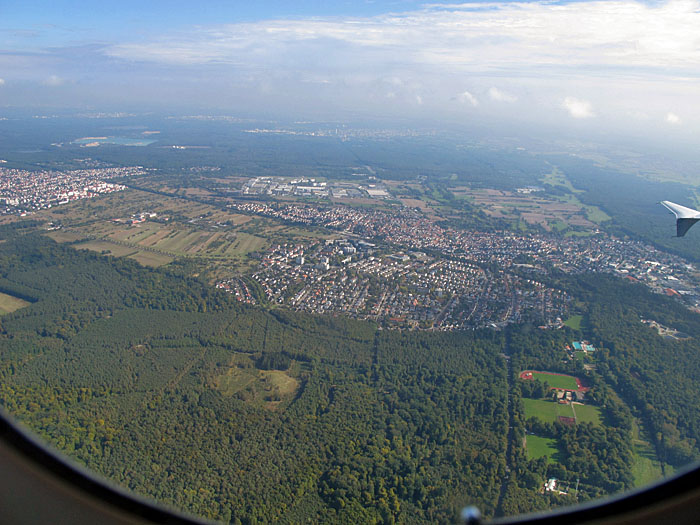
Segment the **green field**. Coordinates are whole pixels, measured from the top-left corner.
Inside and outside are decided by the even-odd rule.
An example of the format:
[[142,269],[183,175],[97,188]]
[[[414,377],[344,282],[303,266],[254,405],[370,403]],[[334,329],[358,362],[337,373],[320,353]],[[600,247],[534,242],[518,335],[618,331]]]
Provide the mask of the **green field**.
[[84,242],[74,246],[79,249],[86,249],[97,252],[104,253],[117,257],[128,257],[135,260],[144,266],[157,267],[167,264],[174,259],[166,255],[147,251],[142,251],[134,247],[121,245],[106,241],[95,240]]
[[556,440],[551,438],[546,438],[533,435],[526,435],[526,451],[528,459],[535,459],[546,456],[550,460],[557,461],[556,456],[559,451]]
[[255,382],[258,378],[258,371],[253,368],[246,368],[232,367],[216,379],[215,384],[216,389],[220,391],[225,396],[231,396]]
[[231,247],[226,250],[225,254],[230,256],[233,255],[244,255],[250,252],[262,249],[268,245],[267,240],[261,237],[242,232],[236,234],[236,238]]
[[129,246],[118,245],[108,241],[101,241],[97,240],[95,241],[88,241],[75,245],[75,248],[80,249],[87,249],[92,251],[96,251],[101,253],[104,252],[114,256],[119,257],[135,255],[139,250]]
[[533,372],[533,378],[542,382],[547,382],[550,387],[554,388],[572,390],[577,390],[578,386],[574,377],[572,376],[565,376],[552,374],[541,372]]
[[145,252],[138,252],[129,256],[130,258],[135,260],[143,266],[156,267],[162,266],[171,262],[172,262],[173,258],[166,255],[149,252],[143,251]]
[[298,380],[290,375],[287,371],[273,370],[259,370],[251,366],[252,362],[248,356],[234,356],[233,361],[239,365],[229,367],[220,375],[213,380],[213,387],[226,397],[235,396],[248,403],[274,410],[280,403],[291,400],[296,393],[300,385]]
[[566,404],[561,404],[551,401],[539,400],[524,398],[523,399],[525,418],[535,417],[545,422],[554,422],[558,421],[558,416],[569,417],[574,417],[574,414],[570,405]]
[[569,180],[563,172],[558,168],[553,166],[552,170],[549,174],[545,174],[542,179],[543,184],[549,184],[555,186],[559,186],[567,189],[572,193],[582,193],[582,190],[575,189]]
[[601,425],[601,413],[600,408],[590,405],[584,405],[576,404],[572,407],[576,415],[576,423],[591,423],[597,425]]
[[553,422],[557,421],[559,416],[566,417],[576,417],[577,424],[584,423],[590,423],[597,425],[601,425],[601,410],[596,406],[576,404],[572,407],[570,404],[560,404],[553,401],[523,398],[525,418],[535,417],[545,422]]
[[659,479],[664,476],[664,468],[659,460],[655,451],[647,436],[640,428],[638,423],[636,422],[633,428],[633,440],[632,444],[633,458],[631,468],[634,478],[635,486],[641,486],[646,485]]
[[582,315],[573,315],[564,322],[565,325],[571,328],[576,330],[580,330],[583,317]]
[[16,297],[2,293],[0,293],[0,315],[7,314],[27,306],[31,303]]

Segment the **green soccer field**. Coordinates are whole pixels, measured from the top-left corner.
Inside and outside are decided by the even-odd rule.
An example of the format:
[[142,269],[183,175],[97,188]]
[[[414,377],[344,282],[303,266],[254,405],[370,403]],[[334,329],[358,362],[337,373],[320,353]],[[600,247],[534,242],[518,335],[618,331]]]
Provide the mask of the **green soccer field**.
[[574,418],[574,413],[569,404],[561,404],[551,401],[523,398],[525,418],[535,417],[545,422],[553,422],[557,421],[559,416]]
[[578,388],[577,382],[573,376],[568,376],[552,374],[541,372],[533,372],[533,378],[543,382],[547,382],[550,387],[571,390],[577,390]]

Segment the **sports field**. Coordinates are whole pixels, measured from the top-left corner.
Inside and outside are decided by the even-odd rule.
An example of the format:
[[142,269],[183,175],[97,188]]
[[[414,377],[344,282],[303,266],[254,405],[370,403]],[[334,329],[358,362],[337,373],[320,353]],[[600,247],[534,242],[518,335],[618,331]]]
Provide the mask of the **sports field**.
[[597,425],[601,425],[601,413],[600,408],[590,405],[573,404],[573,411],[575,412],[577,424],[584,423],[591,423]]
[[539,400],[524,398],[523,399],[525,418],[535,417],[545,422],[553,422],[558,421],[559,416],[574,418],[574,412],[569,404],[561,404],[551,401]]
[[19,298],[6,294],[0,292],[0,315],[2,315],[13,312],[21,308],[28,306],[30,303]]
[[566,375],[532,371],[532,378],[542,382],[546,382],[553,388],[571,390],[578,390],[578,386],[575,377]]
[[598,407],[590,405],[574,404],[573,406],[568,404],[562,404],[552,401],[523,398],[525,418],[535,417],[545,422],[555,422],[561,417],[575,418],[577,424],[586,423],[590,423],[597,425],[601,425],[601,412]]
[[556,461],[555,456],[558,452],[557,443],[555,439],[536,436],[534,435],[526,435],[526,451],[528,459],[535,459],[546,456],[548,459]]

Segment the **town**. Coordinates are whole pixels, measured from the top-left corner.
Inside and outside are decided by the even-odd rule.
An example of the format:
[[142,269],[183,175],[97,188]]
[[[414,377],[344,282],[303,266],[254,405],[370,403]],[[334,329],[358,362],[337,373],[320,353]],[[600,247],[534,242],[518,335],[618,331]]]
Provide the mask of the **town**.
[[107,182],[113,178],[129,177],[145,173],[141,167],[122,167],[87,169],[67,171],[29,171],[20,169],[0,168],[0,215],[25,215],[32,212],[77,200],[126,189],[124,185]]
[[[501,327],[508,323],[522,320],[525,315],[548,325],[559,323],[568,310],[569,296],[563,291],[551,289],[536,281],[510,273],[484,269],[471,263],[429,256],[421,252],[378,254],[374,244],[361,240],[341,239],[306,245],[276,245],[262,257],[260,270],[252,275],[252,279],[260,285],[268,301],[295,309],[318,313],[338,312],[355,318],[381,321],[390,327],[406,326],[413,328],[443,330],[466,329],[485,326]],[[217,286],[232,292],[243,302],[256,302],[243,279],[234,278],[220,282]]]
[[[369,208],[361,209],[344,206],[323,207],[310,205],[250,202],[234,202],[227,207],[232,210],[275,218],[292,223],[329,228],[348,236],[346,240],[332,246],[275,246],[262,258],[260,270],[252,276],[262,287],[268,300],[295,308],[316,312],[337,311],[356,317],[405,321],[412,326],[436,329],[460,329],[479,326],[497,326],[522,319],[525,312],[532,314],[545,326],[558,326],[570,300],[564,292],[547,288],[535,279],[533,275],[546,275],[554,269],[567,273],[606,272],[646,285],[653,291],[675,297],[692,309],[700,312],[700,286],[694,265],[677,256],[663,252],[641,242],[619,239],[601,232],[585,238],[505,231],[481,232],[447,228],[425,217],[419,210],[405,207],[390,212]],[[389,248],[376,256],[373,242]]]
[[[700,285],[695,267],[683,259],[637,241],[621,240],[598,230],[584,237],[506,230],[481,231],[449,227],[415,207],[394,205],[390,207],[314,204],[257,199],[290,196],[322,196],[386,200],[389,194],[379,180],[376,184],[328,183],[311,178],[284,179],[258,176],[245,183],[239,193],[242,198],[230,197],[222,204],[227,213],[260,216],[307,228],[321,228],[327,232],[315,241],[272,242],[253,257],[253,267],[242,274],[234,269],[226,276],[217,275],[215,285],[249,304],[266,303],[314,313],[330,313],[377,321],[383,326],[433,330],[462,330],[483,327],[500,328],[512,322],[529,321],[543,328],[559,328],[572,313],[569,294],[543,282],[554,270],[572,274],[591,272],[612,273],[677,299],[690,308],[700,312]],[[139,167],[30,172],[16,169],[0,168],[0,200],[3,214],[21,215],[105,193],[126,190],[126,186],[110,181],[147,173]],[[167,222],[170,217],[152,212],[112,220],[137,228],[146,221]],[[188,228],[206,227],[192,219],[187,222]],[[216,230],[236,227],[217,222]],[[169,253],[164,263],[177,256]],[[145,246],[151,252],[160,248]]]

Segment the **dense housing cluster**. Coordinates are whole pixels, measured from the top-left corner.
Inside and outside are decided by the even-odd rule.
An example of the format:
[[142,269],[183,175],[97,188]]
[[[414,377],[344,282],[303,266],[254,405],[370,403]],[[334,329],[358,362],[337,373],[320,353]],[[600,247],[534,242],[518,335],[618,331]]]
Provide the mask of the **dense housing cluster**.
[[80,199],[89,198],[102,194],[124,190],[125,186],[108,182],[111,178],[132,176],[144,173],[140,166],[73,170],[64,172],[60,171],[29,171],[18,169],[0,168],[0,214],[23,214]]
[[[357,318],[383,321],[390,326],[410,326],[416,328],[446,330],[491,326],[495,327],[522,320],[524,315],[549,325],[558,324],[568,309],[569,297],[564,292],[549,288],[538,282],[511,273],[483,268],[472,263],[430,256],[422,252],[406,252],[379,253],[374,244],[361,240],[342,239],[303,245],[276,245],[263,255],[259,270],[252,277],[261,287],[267,300],[299,310],[321,313],[337,312]],[[217,284],[245,302],[255,302],[243,281],[235,278]]]
[[[680,257],[663,252],[639,241],[621,240],[602,232],[588,237],[567,237],[533,233],[522,234],[509,231],[478,232],[445,227],[426,217],[418,210],[404,207],[389,212],[376,209],[362,209],[343,206],[328,208],[295,204],[271,204],[255,202],[237,202],[230,205],[230,209],[281,219],[289,222],[326,227],[369,240],[379,240],[409,252],[429,253],[436,258],[473,265],[489,272],[486,280],[489,290],[468,284],[458,295],[467,299],[463,307],[485,308],[492,313],[479,319],[482,324],[497,323],[509,320],[519,320],[522,304],[540,312],[540,320],[548,324],[555,323],[566,302],[559,304],[559,294],[546,288],[530,290],[527,281],[515,275],[532,273],[545,274],[552,268],[568,273],[600,272],[611,273],[644,283],[656,292],[681,298],[693,309],[700,309],[700,286],[694,266]],[[306,275],[306,279],[324,280],[293,265],[278,265],[276,277],[264,276],[263,283],[271,290],[280,282],[280,288],[267,294],[279,302],[291,282],[299,282],[299,275]],[[449,311],[456,310],[457,322],[451,314],[438,326],[470,327],[478,317],[461,318],[461,310],[456,302]],[[420,303],[427,300],[420,282],[420,268],[424,263],[418,259],[410,265],[416,276],[414,290],[421,296]],[[355,313],[355,306],[338,306],[341,311],[370,316],[363,301]],[[393,317],[404,317],[421,321],[424,313],[406,317],[407,309],[387,313]],[[509,310],[492,309],[494,302],[507,302],[507,297],[514,297]],[[441,311],[437,304],[426,301],[427,313],[434,314]],[[332,302],[308,308],[313,311],[327,311]],[[375,265],[391,265],[394,261],[388,258],[370,262]],[[488,299],[488,305],[478,306],[477,298]],[[436,282],[433,289],[446,289]],[[330,282],[335,282],[335,273],[331,273]],[[530,301],[532,293],[539,298]],[[362,274],[364,266],[360,266],[358,274]],[[378,292],[380,297],[389,291]],[[476,292],[485,289],[488,293]]]

